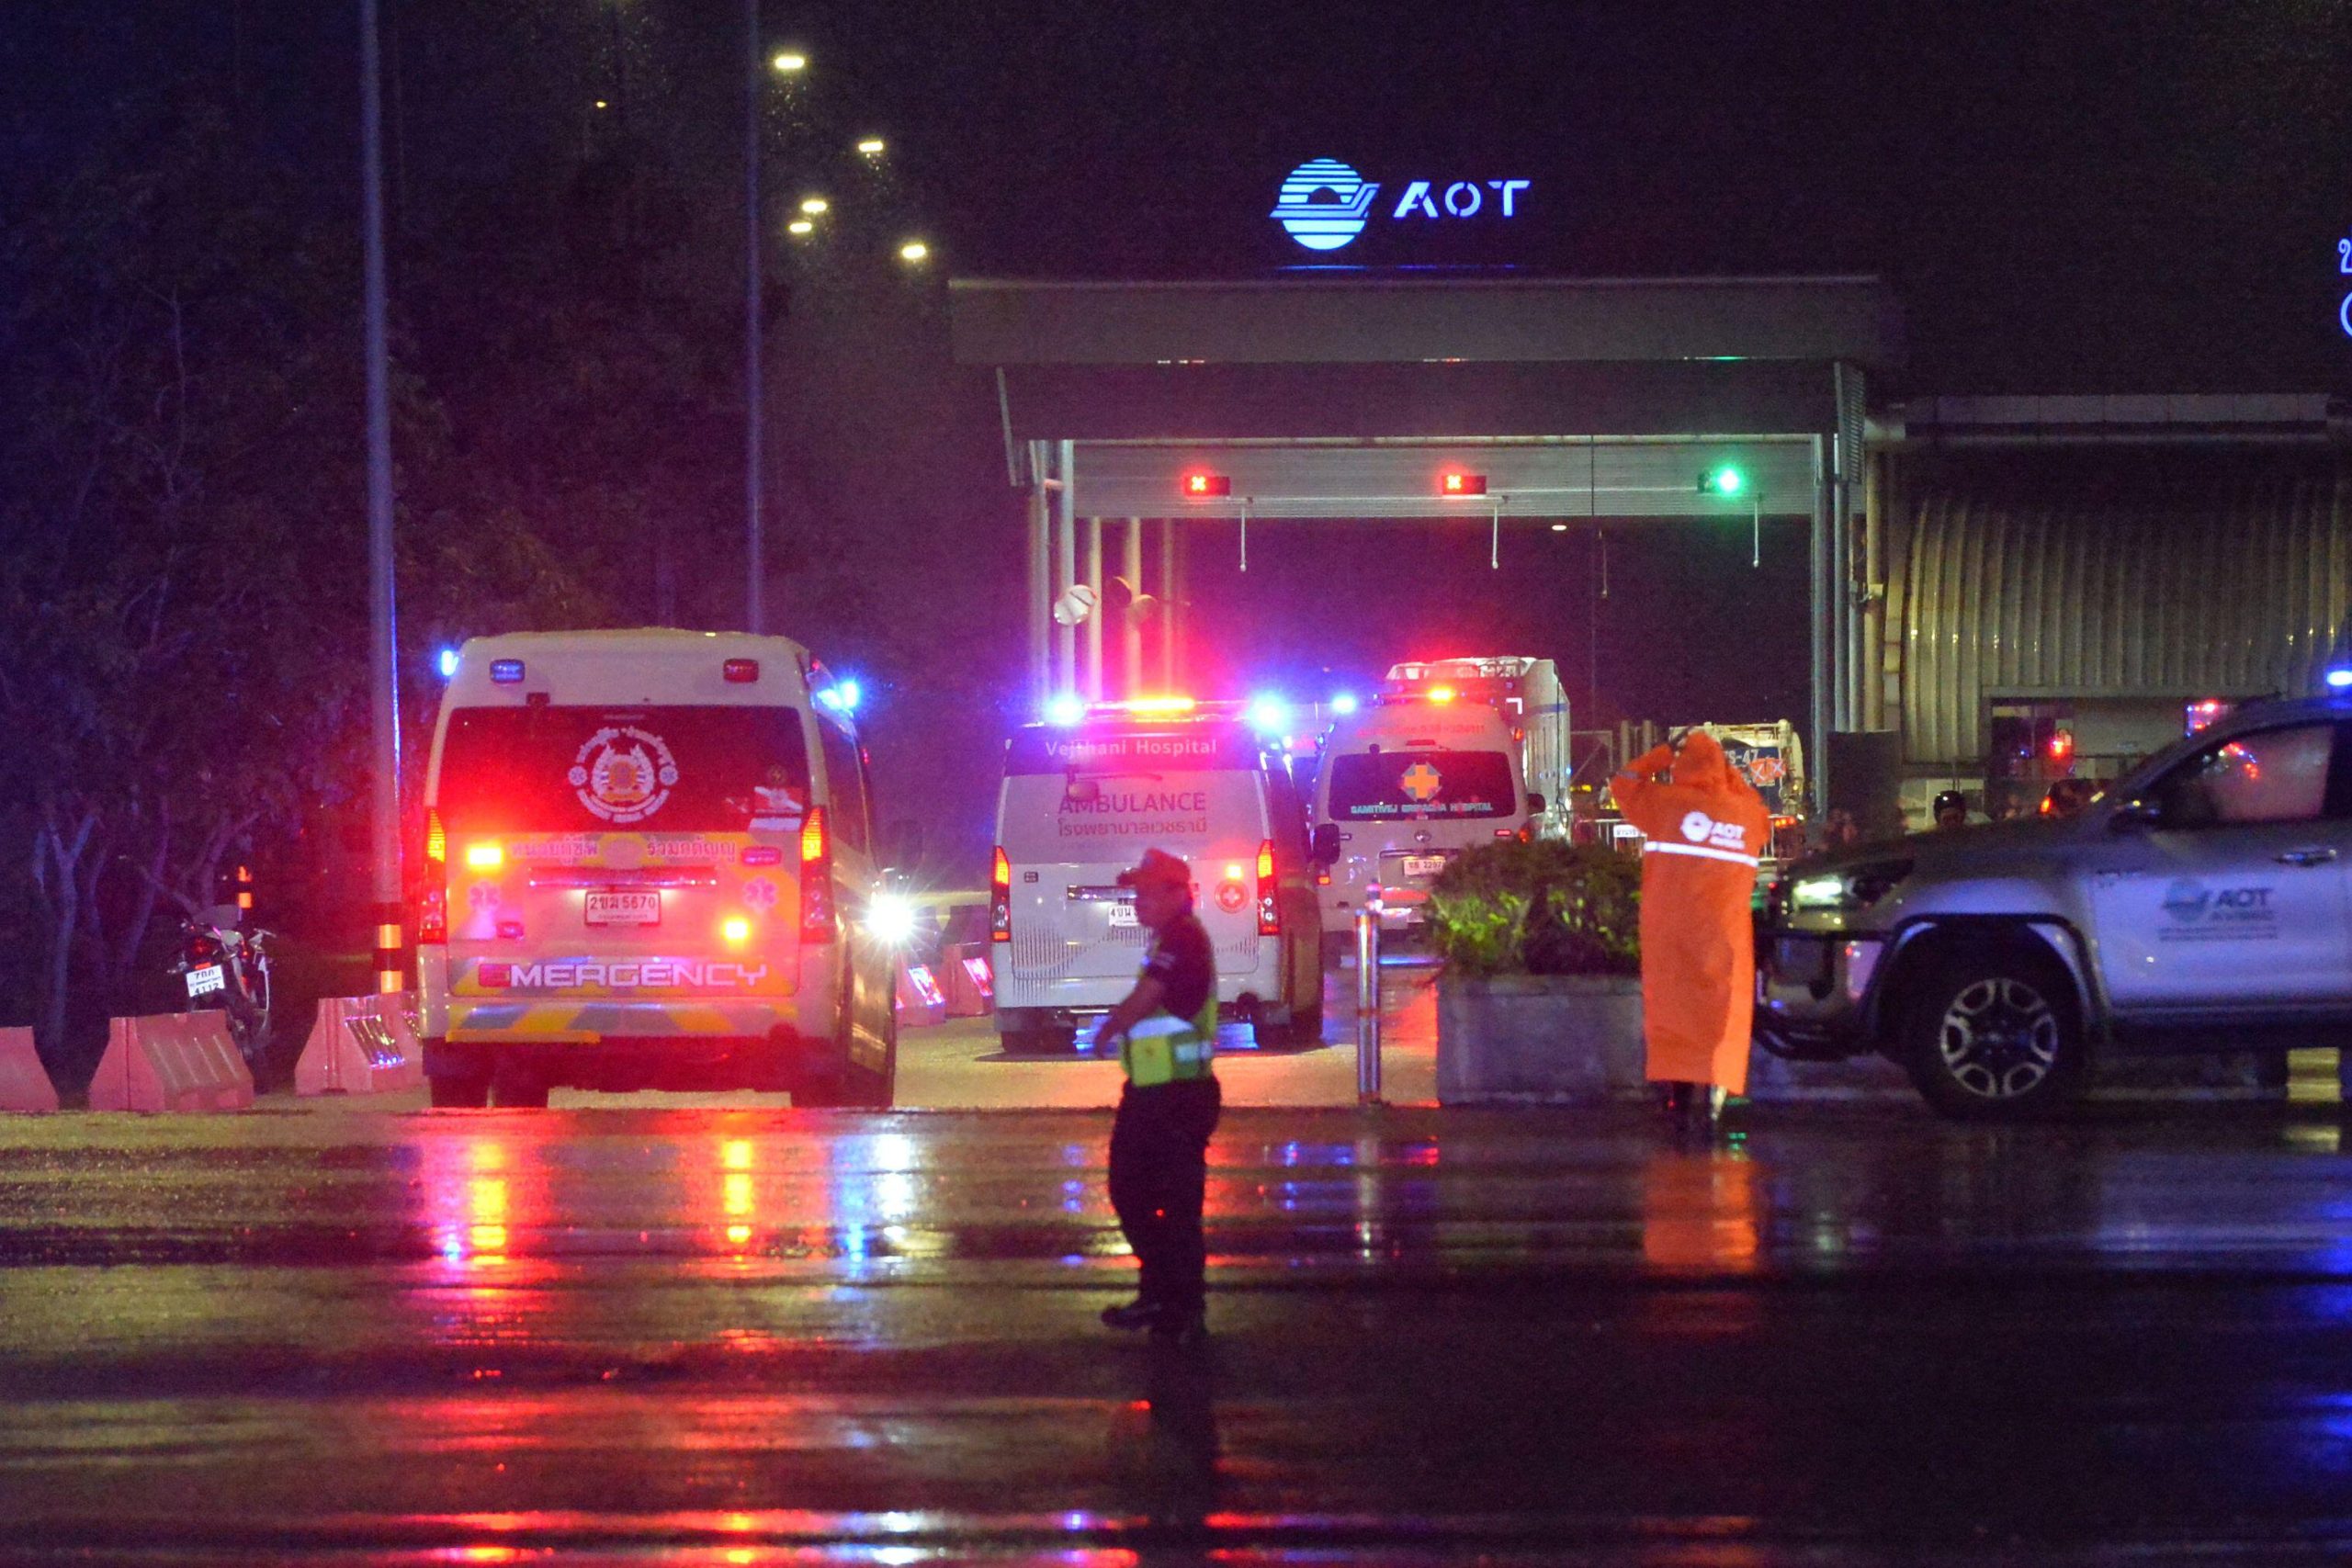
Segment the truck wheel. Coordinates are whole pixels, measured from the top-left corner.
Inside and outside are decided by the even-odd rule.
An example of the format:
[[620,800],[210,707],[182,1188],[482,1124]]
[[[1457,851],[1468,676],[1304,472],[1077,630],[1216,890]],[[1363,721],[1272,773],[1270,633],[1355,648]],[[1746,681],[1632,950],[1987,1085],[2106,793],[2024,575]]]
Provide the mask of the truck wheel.
[[480,1109],[487,1106],[490,1093],[490,1079],[487,1074],[462,1077],[444,1076],[428,1078],[430,1106],[435,1109]]
[[2062,1106],[2077,1097],[2087,1076],[2087,1052],[2073,989],[2054,964],[2015,951],[1987,949],[1957,955],[1934,970],[1910,998],[1903,1046],[1904,1065],[1923,1096],[1941,1114],[1962,1120],[2017,1120]]
[[1275,1008],[1261,1005],[1250,1016],[1252,1043],[1260,1048],[1300,1049],[1320,1043],[1323,1014],[1319,1003],[1313,1008],[1294,1007],[1283,1021],[1274,1021]]
[[422,1042],[422,1056],[427,1064],[446,1067],[456,1066],[459,1070],[427,1075],[429,1103],[435,1109],[481,1109],[488,1104],[491,1079],[488,1062],[481,1060],[479,1050],[462,1047],[453,1053],[445,1040],[432,1039]]
[[548,1102],[550,1085],[548,1075],[541,1069],[520,1063],[502,1062],[493,1066],[489,1084],[492,1100],[501,1109],[546,1109]]
[[887,1029],[885,1060],[880,1070],[852,1066],[846,1070],[842,1103],[862,1109],[888,1111],[893,1107],[898,1049],[897,1021],[894,1013]]

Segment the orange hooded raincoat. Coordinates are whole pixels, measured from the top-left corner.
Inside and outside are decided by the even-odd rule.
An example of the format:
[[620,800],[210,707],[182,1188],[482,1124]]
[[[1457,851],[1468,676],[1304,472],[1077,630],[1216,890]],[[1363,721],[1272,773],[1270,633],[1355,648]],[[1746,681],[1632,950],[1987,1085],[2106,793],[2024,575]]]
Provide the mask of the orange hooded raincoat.
[[[1626,820],[1645,835],[1639,926],[1648,1077],[1653,1080],[1713,1083],[1736,1095],[1745,1091],[1752,1021],[1755,976],[1750,898],[1769,827],[1766,810],[1757,792],[1731,768],[1719,744],[1702,730],[1689,734],[1679,754],[1663,745],[1637,759],[1612,781],[1612,790]],[[1655,782],[1670,762],[1672,783]]]

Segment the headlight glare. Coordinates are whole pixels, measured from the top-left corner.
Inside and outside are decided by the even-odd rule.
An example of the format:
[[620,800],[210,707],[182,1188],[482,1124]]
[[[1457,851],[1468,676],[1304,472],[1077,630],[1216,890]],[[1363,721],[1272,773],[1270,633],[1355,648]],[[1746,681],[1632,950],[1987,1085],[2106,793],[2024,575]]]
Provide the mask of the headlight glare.
[[1797,910],[1860,910],[1871,907],[1909,875],[1914,863],[1905,860],[1870,863],[1828,874],[1797,879],[1791,891],[1791,908]]
[[884,893],[874,897],[868,904],[865,924],[869,934],[878,941],[893,946],[903,946],[911,942],[918,929],[918,911],[913,902],[901,895]]

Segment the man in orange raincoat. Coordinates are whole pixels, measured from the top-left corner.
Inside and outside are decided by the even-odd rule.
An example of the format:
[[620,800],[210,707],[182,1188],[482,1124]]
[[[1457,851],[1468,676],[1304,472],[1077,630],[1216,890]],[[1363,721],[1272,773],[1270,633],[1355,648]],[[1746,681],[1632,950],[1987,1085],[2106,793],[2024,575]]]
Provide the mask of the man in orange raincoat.
[[[1768,828],[1767,811],[1754,788],[1732,768],[1719,744],[1705,731],[1693,729],[1676,747],[1662,745],[1635,760],[1612,781],[1612,791],[1626,820],[1645,836],[1639,927],[1648,1079],[1667,1084],[1669,1110],[1711,1125],[1726,1097],[1745,1090],[1753,1011],[1754,964],[1751,897]],[[1671,783],[1657,782],[1655,775],[1671,766]]]

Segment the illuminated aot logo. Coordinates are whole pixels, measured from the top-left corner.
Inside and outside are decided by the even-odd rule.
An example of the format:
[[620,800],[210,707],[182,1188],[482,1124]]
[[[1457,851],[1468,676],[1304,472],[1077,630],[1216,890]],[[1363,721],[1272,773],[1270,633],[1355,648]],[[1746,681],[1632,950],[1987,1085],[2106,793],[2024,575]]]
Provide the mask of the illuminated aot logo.
[[1272,215],[1299,244],[1315,251],[1329,251],[1344,246],[1361,233],[1379,188],[1377,184],[1365,182],[1354,169],[1335,160],[1319,159],[1300,165],[1284,179]]
[[[1317,159],[1298,166],[1283,180],[1272,215],[1300,245],[1318,252],[1337,250],[1359,237],[1370,220],[1380,187],[1348,164],[1330,159]],[[1457,180],[1444,183],[1418,179],[1409,181],[1387,215],[1392,221],[1467,220],[1486,217],[1516,218],[1521,198],[1532,184],[1525,179]]]

